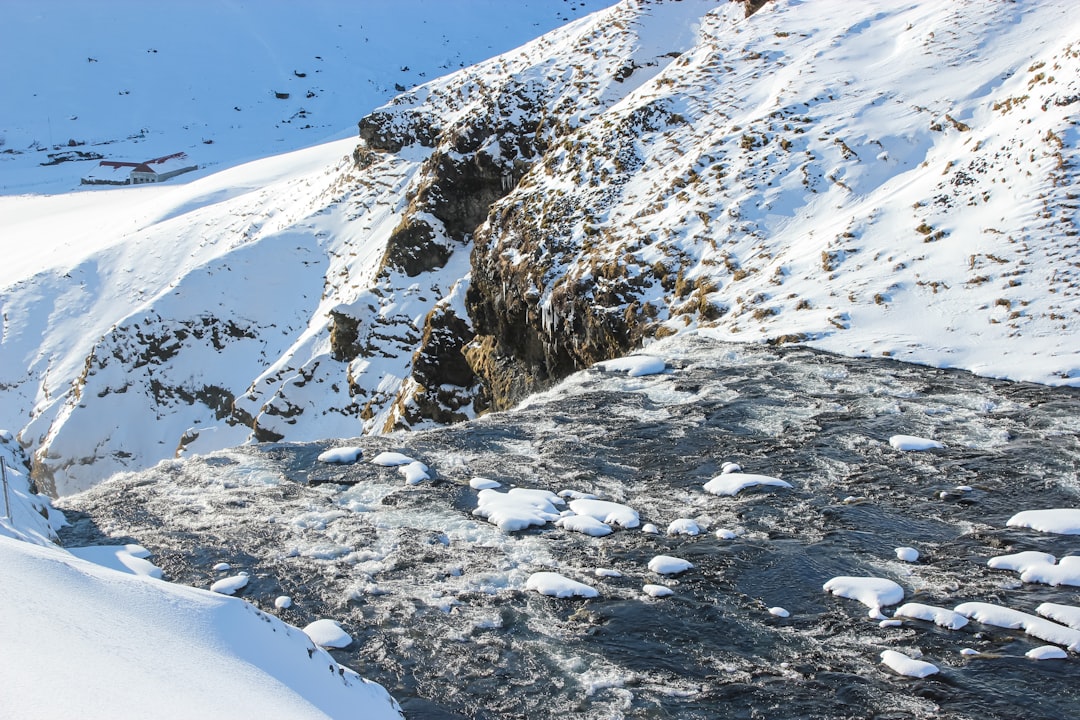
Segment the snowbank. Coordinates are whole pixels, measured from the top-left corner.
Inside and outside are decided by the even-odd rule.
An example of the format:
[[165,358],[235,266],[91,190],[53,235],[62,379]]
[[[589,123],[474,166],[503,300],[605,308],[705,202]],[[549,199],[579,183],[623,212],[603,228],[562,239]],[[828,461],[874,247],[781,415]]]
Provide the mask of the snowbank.
[[112,720],[123,717],[186,720],[195,717],[252,717],[401,719],[397,704],[381,686],[365,680],[313,645],[304,633],[240,600],[192,588],[118,572],[82,560],[58,548],[37,546],[0,536],[0,636],[4,637],[4,652],[0,654],[0,674],[4,679],[4,692],[0,697],[0,715],[9,718],[69,717],[74,707],[83,720]]

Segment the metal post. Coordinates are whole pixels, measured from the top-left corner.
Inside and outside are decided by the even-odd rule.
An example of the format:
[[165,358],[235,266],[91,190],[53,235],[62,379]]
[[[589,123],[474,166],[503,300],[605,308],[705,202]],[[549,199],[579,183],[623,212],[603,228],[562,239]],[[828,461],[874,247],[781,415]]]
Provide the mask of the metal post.
[[4,458],[0,455],[0,480],[2,480],[3,490],[5,509],[5,513],[4,517],[10,521],[11,517],[8,490],[8,483],[6,473],[6,464]]

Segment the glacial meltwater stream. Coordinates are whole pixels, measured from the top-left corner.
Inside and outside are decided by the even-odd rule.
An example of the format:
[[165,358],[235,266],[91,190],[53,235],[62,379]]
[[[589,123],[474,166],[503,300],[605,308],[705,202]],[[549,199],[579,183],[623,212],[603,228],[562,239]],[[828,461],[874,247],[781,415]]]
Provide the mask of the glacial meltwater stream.
[[[206,587],[224,574],[212,567],[222,561],[251,577],[238,596],[301,627],[318,618],[336,619],[355,640],[334,656],[394,693],[410,718],[1071,718],[1080,714],[1080,663],[1074,649],[1066,659],[1035,661],[1024,653],[1047,643],[1023,632],[972,621],[957,631],[910,619],[882,625],[859,602],[826,593],[822,585],[837,576],[890,578],[904,589],[904,601],[949,608],[976,600],[1033,614],[1042,602],[1080,606],[1080,587],[1022,582],[1017,572],[987,567],[991,557],[1033,549],[1062,557],[1080,553],[1080,537],[1006,526],[1021,510],[1080,507],[1080,391],[1004,382],[884,360],[847,359],[798,347],[727,345],[693,335],[650,348],[668,364],[663,374],[634,377],[596,370],[583,372],[514,411],[447,428],[379,437],[247,446],[127,474],[60,503],[73,525],[63,534],[66,545],[138,542],[172,581]],[[475,515],[478,476],[512,487],[587,493],[636,509],[643,525],[596,538],[549,524],[509,533]],[[729,461],[790,484],[717,497],[702,488]],[[529,576],[548,570],[596,588],[596,598],[553,598],[525,588]],[[369,462],[387,449],[427,463],[432,479],[408,485],[397,470]],[[922,679],[899,675],[879,660],[886,649],[935,664],[941,672]],[[657,554],[689,560],[694,567],[678,575],[660,575],[647,567]],[[944,448],[908,452],[889,445],[895,434],[931,438]],[[362,447],[365,456],[352,465],[317,460],[329,447]],[[695,521],[699,535],[668,535],[668,526],[679,518]],[[655,598],[641,590],[645,584],[666,585],[674,594]],[[919,550],[917,562],[897,559],[901,546]],[[280,594],[294,598],[290,609],[274,608]]]

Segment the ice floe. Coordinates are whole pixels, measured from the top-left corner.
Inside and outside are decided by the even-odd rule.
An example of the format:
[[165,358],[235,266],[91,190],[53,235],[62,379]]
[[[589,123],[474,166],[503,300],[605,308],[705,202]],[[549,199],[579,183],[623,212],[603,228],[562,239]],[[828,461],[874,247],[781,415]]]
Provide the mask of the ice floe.
[[639,524],[639,515],[637,511],[626,505],[610,501],[583,498],[572,500],[569,504],[570,509],[578,515],[590,516],[604,523],[618,525],[624,528],[636,528]]
[[666,368],[666,363],[662,358],[645,355],[634,355],[621,358],[599,362],[592,366],[607,372],[625,373],[630,377],[636,377],[657,374],[664,372]]
[[1029,510],[1020,512],[1011,517],[1007,522],[1007,526],[1014,527],[1028,528],[1042,532],[1057,534],[1080,535],[1080,509],[1074,508],[1059,508],[1057,509]]
[[514,488],[503,494],[493,489],[482,489],[478,494],[478,506],[472,514],[483,518],[507,532],[519,531],[532,526],[541,526],[559,519],[561,515],[554,505],[565,503],[562,499],[550,491],[518,488]]
[[918,603],[906,603],[895,610],[894,617],[900,617],[928,621],[942,627],[955,630],[964,627],[969,621],[967,617],[949,609]]
[[526,581],[526,588],[537,592],[541,594],[561,598],[577,596],[587,598],[597,597],[599,593],[595,588],[585,584],[568,578],[558,573],[548,571],[533,573]]
[[720,496],[733,496],[745,489],[757,486],[768,486],[784,488],[792,488],[790,484],[778,478],[762,475],[737,472],[727,472],[715,477],[705,483],[704,488],[709,493]]
[[658,584],[647,584],[642,587],[642,591],[646,594],[652,597],[657,598],[670,596],[674,594],[674,591],[670,588],[666,586]]
[[880,609],[885,606],[895,605],[903,600],[904,594],[903,588],[892,580],[882,578],[868,577],[837,576],[831,579],[822,587],[825,591],[841,597],[856,600],[869,608],[869,616],[876,619],[884,619]]
[[1022,629],[1028,634],[1044,641],[1064,646],[1075,652],[1080,651],[1080,630],[1060,625],[1047,619],[1009,608],[982,602],[969,602],[956,606],[955,611],[982,624],[1011,629]]
[[938,673],[940,669],[935,665],[925,661],[914,659],[902,653],[892,650],[881,651],[881,662],[898,674],[910,677],[923,678]]
[[693,568],[694,564],[684,559],[666,555],[659,555],[654,557],[649,561],[648,566],[649,570],[662,575],[672,575],[681,573]]
[[318,455],[317,460],[320,462],[338,464],[349,464],[357,462],[362,456],[362,448],[353,446],[342,447],[329,449]]
[[899,434],[891,436],[888,443],[895,449],[903,451],[924,451],[934,449],[941,449],[945,447],[942,443],[931,439],[908,435]]
[[352,637],[333,620],[329,619],[319,619],[309,624],[303,628],[303,632],[317,645],[324,648],[343,648],[352,643]]

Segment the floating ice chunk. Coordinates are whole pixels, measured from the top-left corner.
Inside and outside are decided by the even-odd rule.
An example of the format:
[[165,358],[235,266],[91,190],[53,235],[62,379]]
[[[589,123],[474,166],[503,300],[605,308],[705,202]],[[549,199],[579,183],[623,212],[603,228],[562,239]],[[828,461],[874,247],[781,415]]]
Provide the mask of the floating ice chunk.
[[918,561],[920,554],[917,549],[910,547],[899,547],[895,549],[896,557],[901,561],[914,563]]
[[674,594],[673,590],[666,586],[657,584],[645,584],[642,589],[644,593],[652,597],[657,598],[670,596]]
[[415,485],[430,479],[429,468],[426,464],[418,461],[414,461],[406,465],[402,465],[398,466],[398,470],[405,480],[406,484]]
[[1022,629],[1029,635],[1048,642],[1064,646],[1075,652],[1080,651],[1080,630],[1060,625],[1049,620],[1009,608],[980,602],[970,602],[956,606],[955,611],[969,618],[987,625],[1012,629]]
[[534,590],[541,594],[561,598],[576,596],[588,598],[597,597],[599,593],[595,588],[580,582],[575,581],[555,572],[538,572],[531,575],[526,582],[526,589]]
[[718,539],[725,540],[732,540],[738,537],[737,533],[729,529],[721,528],[716,531],[715,534]]
[[1072,508],[1061,508],[1057,509],[1033,510],[1023,511],[1016,514],[1007,521],[1007,526],[1028,528],[1042,532],[1059,534],[1080,535],[1080,509]]
[[211,591],[227,595],[232,595],[247,585],[249,581],[249,577],[245,574],[240,574],[220,579],[210,586]]
[[783,618],[786,618],[790,616],[790,612],[784,608],[777,606],[768,609],[768,612],[772,615]]
[[291,607],[293,603],[291,596],[282,595],[277,597],[274,602],[275,607],[279,609],[287,609]]
[[555,522],[556,525],[566,530],[580,533],[596,537],[601,537],[612,533],[613,529],[608,525],[588,515],[576,515],[571,512],[569,515],[565,515]]
[[661,373],[666,370],[666,363],[662,358],[645,355],[634,355],[621,358],[599,362],[592,366],[607,372],[624,372],[631,377],[636,377]]
[[938,673],[940,669],[931,663],[914,659],[902,653],[892,650],[886,650],[881,653],[881,662],[898,674],[910,677],[923,678]]
[[501,487],[501,483],[491,479],[479,477],[472,478],[469,483],[472,488],[477,490],[492,489]]
[[648,564],[648,568],[653,572],[664,575],[670,575],[682,573],[694,567],[693,563],[683,559],[666,555],[659,555],[652,558]]
[[762,475],[731,472],[714,477],[703,486],[706,491],[715,495],[724,496],[733,496],[745,489],[757,486],[770,486],[784,488],[792,488],[790,484],[777,478]]
[[390,467],[406,465],[416,461],[415,459],[398,452],[383,451],[371,459],[371,463],[385,467]]
[[576,499],[569,503],[569,508],[579,515],[586,515],[609,524],[616,524],[625,528],[634,528],[639,526],[639,515],[637,511],[626,505],[609,501],[590,499]]
[[939,626],[954,630],[961,628],[968,624],[968,618],[952,610],[919,603],[907,603],[897,608],[893,616],[922,620],[933,623]]
[[353,642],[351,636],[346,632],[334,621],[330,619],[319,619],[309,624],[303,628],[303,632],[317,645],[324,648],[344,648]]
[[1058,647],[1052,645],[1048,645],[1035,648],[1025,653],[1025,656],[1034,660],[1065,659],[1069,656],[1065,651]]
[[357,462],[362,456],[362,448],[353,446],[342,447],[329,449],[321,453],[317,458],[318,462],[343,464],[349,464]]
[[667,529],[667,534],[673,536],[682,535],[695,536],[701,533],[701,529],[693,519],[685,518],[680,518],[670,523]]
[[226,562],[219,562],[213,566],[213,570],[218,572],[227,571],[231,570],[231,564]]
[[924,451],[934,449],[941,449],[945,447],[942,443],[931,439],[907,435],[895,435],[889,438],[890,445],[897,450],[906,451]]
[[648,523],[641,527],[641,532],[647,534],[657,535],[660,533],[659,529],[654,523]]
[[593,573],[599,577],[619,578],[624,576],[623,574],[617,570],[608,568],[596,568]]
[[1023,571],[1020,578],[1023,582],[1039,583],[1054,586],[1080,586],[1080,556],[1065,556],[1055,565],[1039,565],[1030,567]]
[[1075,629],[1080,629],[1080,607],[1051,603],[1042,603],[1035,611],[1040,615]]
[[478,494],[478,506],[472,514],[486,519],[508,533],[532,526],[541,526],[559,519],[560,515],[554,505],[565,502],[549,491],[514,488],[505,494],[492,489],[481,490]]
[[112,546],[95,546],[68,548],[71,554],[89,562],[121,572],[155,578],[161,578],[163,574],[161,569],[146,559],[151,553],[145,547],[135,544]]
[[903,588],[893,581],[884,578],[840,576],[831,579],[823,585],[824,590],[838,596],[859,601],[869,608],[869,616],[876,619],[884,618],[880,611],[882,607],[896,604],[902,601],[904,596]]
[[1036,551],[1026,551],[1018,553],[993,557],[986,562],[990,568],[1011,570],[1022,573],[1032,567],[1051,565],[1056,564],[1056,557],[1048,553]]
[[738,463],[727,461],[729,462],[724,462],[721,466],[721,474],[738,473],[742,473],[742,467]]

